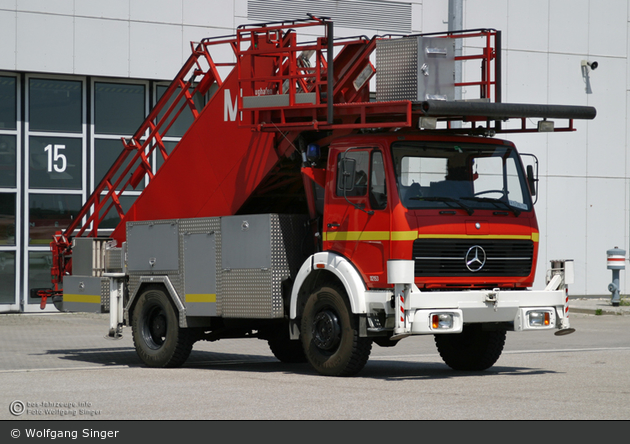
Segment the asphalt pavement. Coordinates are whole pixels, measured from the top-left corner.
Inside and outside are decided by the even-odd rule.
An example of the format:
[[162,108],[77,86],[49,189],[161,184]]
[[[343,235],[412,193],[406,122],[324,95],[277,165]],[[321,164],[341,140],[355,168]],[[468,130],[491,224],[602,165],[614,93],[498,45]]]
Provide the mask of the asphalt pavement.
[[[275,359],[265,341],[234,339],[197,343],[185,365],[174,369],[150,369],[143,364],[135,351],[130,328],[125,327],[121,340],[107,340],[108,314],[90,313],[0,314],[0,427],[6,421],[10,429],[25,432],[26,426],[13,424],[15,419],[48,421],[71,418],[70,427],[102,430],[109,426],[118,427],[120,420],[192,420],[201,419],[240,420],[372,420],[407,419],[430,420],[550,420],[628,420],[630,416],[630,338],[630,306],[612,307],[609,297],[571,297],[569,301],[571,326],[577,330],[572,335],[555,336],[551,330],[509,334],[500,361],[486,372],[459,372],[450,370],[439,357],[433,337],[416,336],[405,339],[395,347],[374,347],[366,368],[356,378],[322,378],[307,364],[284,364]],[[384,392],[392,395],[400,408],[383,410],[382,403],[375,402]],[[107,425],[74,426],[76,419],[110,421]],[[7,432],[0,428],[0,442],[5,442]],[[57,430],[45,423],[41,430]]]

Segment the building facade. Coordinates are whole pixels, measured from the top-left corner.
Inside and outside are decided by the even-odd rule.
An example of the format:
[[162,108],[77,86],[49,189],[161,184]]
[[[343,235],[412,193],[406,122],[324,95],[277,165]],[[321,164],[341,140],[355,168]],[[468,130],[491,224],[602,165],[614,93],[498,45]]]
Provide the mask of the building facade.
[[[48,245],[54,232],[68,225],[123,148],[120,138],[132,135],[190,53],[190,42],[234,33],[237,25],[303,17],[308,12],[333,18],[336,36],[422,33],[446,31],[457,5],[463,29],[494,28],[503,31],[503,102],[550,103],[596,106],[599,115],[593,122],[576,122],[576,133],[509,136],[523,152],[534,153],[540,160],[540,192],[536,208],[541,232],[536,287],[544,286],[546,270],[551,259],[575,259],[576,283],[570,288],[573,294],[605,294],[610,277],[606,267],[606,250],[616,246],[627,250],[630,233],[629,207],[630,165],[627,130],[630,81],[628,29],[629,0],[458,0],[418,0],[410,1],[360,0],[59,0],[0,0],[0,312],[39,312],[39,300],[30,298],[29,289],[50,286],[51,256]],[[175,126],[166,145],[172,149],[189,124],[184,116]],[[129,206],[142,189],[142,185],[124,196],[123,206]],[[113,228],[119,220],[114,212],[106,223]],[[622,272],[622,293],[629,291]],[[597,71],[584,63],[599,62]]]

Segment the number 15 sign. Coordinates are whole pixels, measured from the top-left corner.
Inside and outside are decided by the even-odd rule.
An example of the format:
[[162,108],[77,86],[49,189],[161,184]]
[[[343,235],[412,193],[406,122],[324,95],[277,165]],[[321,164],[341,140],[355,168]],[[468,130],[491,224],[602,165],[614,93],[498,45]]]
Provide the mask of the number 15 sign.
[[60,151],[65,150],[66,146],[62,144],[49,144],[43,149],[47,153],[48,159],[47,168],[48,172],[53,172],[53,169],[55,172],[62,173],[66,171],[67,165],[67,160],[65,155]]

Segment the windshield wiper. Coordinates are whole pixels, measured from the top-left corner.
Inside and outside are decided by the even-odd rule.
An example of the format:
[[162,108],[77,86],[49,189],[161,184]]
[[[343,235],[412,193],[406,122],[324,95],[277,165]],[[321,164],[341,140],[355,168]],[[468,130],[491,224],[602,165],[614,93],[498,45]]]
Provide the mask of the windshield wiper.
[[449,197],[435,196],[429,196],[425,197],[419,196],[415,196],[408,199],[413,200],[434,202],[454,203],[463,209],[470,215],[474,214],[474,210],[457,199]]
[[463,197],[462,199],[468,200],[472,200],[478,202],[491,203],[498,207],[498,204],[501,204],[505,208],[513,212],[516,217],[520,216],[521,211],[517,208],[502,200],[485,197]]

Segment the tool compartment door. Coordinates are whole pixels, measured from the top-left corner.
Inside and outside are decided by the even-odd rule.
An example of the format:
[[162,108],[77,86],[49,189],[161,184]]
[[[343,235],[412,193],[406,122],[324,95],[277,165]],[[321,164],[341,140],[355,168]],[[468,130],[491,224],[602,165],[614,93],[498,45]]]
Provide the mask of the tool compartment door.
[[183,234],[184,256],[184,281],[186,310],[188,316],[217,316],[217,293],[216,246],[214,233]]
[[128,224],[127,229],[128,259],[128,269],[132,272],[156,272],[177,271],[179,268],[179,258],[178,251],[179,247],[178,236],[178,225],[173,221],[160,221],[158,222],[137,222],[132,224]]

